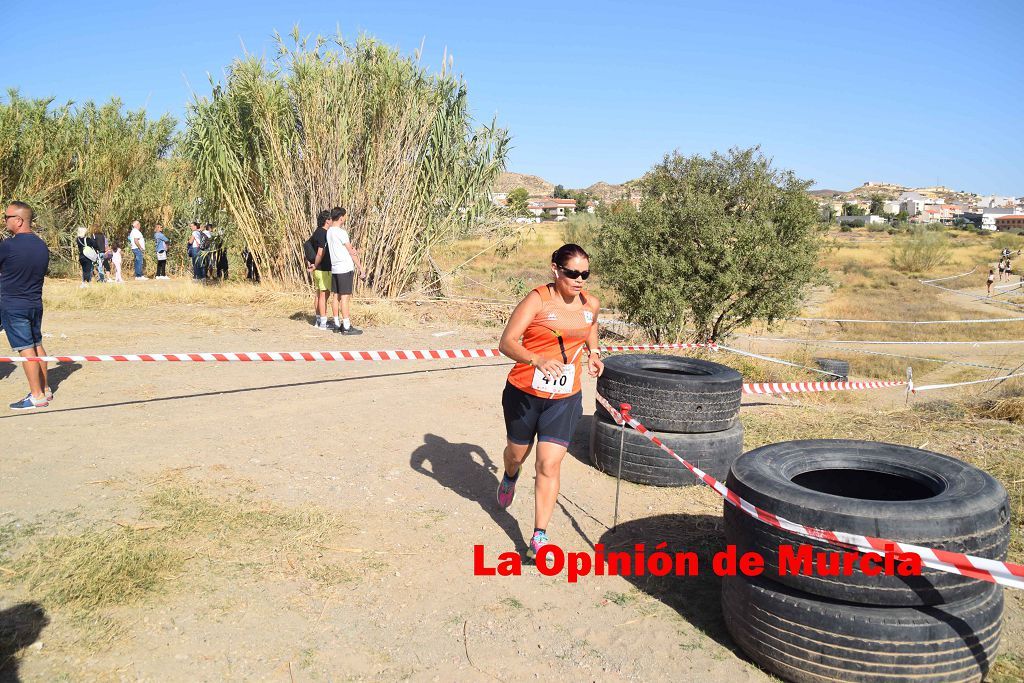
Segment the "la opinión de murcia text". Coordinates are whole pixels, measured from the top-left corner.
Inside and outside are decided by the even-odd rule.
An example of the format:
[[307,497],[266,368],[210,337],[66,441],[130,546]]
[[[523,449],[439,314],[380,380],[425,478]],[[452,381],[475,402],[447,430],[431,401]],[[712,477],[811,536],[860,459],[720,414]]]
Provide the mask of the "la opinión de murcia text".
[[[544,576],[554,576],[564,573],[568,583],[576,583],[581,577],[598,576],[696,576],[702,571],[700,556],[694,551],[667,551],[667,543],[659,543],[650,553],[644,544],[635,544],[631,550],[608,551],[603,544],[597,544],[592,551],[566,551],[554,544],[545,545],[538,552],[535,562],[537,571]],[[882,553],[851,551],[823,551],[804,545],[779,545],[777,571],[779,575],[849,576],[856,572],[869,576],[920,576],[922,568],[921,557],[915,553],[897,552],[893,546],[887,546]],[[760,576],[766,572],[765,558],[759,553],[752,551],[740,553],[735,545],[727,545],[725,549],[714,554],[710,559],[711,570],[718,576]],[[473,545],[473,572],[475,576],[521,576],[523,563],[519,552],[501,552],[493,562],[488,560],[484,545]]]

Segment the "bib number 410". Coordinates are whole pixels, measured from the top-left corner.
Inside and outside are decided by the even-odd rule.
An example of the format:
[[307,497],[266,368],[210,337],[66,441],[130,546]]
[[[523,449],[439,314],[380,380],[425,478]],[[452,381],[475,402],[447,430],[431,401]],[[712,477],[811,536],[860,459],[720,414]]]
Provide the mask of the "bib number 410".
[[532,385],[533,388],[539,391],[560,395],[571,394],[574,385],[575,365],[564,365],[562,374],[558,377],[547,378],[539,368],[535,370]]

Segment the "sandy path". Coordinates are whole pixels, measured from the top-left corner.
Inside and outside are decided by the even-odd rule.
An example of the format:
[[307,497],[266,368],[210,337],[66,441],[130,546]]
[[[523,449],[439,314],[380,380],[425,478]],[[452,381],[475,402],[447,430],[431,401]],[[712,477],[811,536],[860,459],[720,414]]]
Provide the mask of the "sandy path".
[[[177,587],[123,613],[128,635],[110,650],[91,653],[69,643],[74,627],[53,614],[40,650],[27,649],[20,671],[26,680],[51,680],[59,676],[154,680],[407,678],[426,680],[551,677],[566,679],[766,680],[766,676],[735,653],[720,620],[717,579],[710,576],[675,581],[600,577],[568,585],[564,576],[545,578],[528,565],[519,579],[472,576],[472,545],[485,544],[489,556],[522,546],[532,524],[532,488],[528,482],[509,514],[495,510],[492,500],[504,437],[498,402],[507,366],[502,360],[368,364],[94,364],[55,371],[56,400],[49,409],[27,414],[0,413],[0,511],[30,522],[69,516],[72,526],[135,517],[148,483],[172,468],[183,468],[181,477],[228,491],[245,486],[261,499],[296,506],[315,501],[346,519],[345,545],[361,552],[324,551],[353,577],[339,586],[321,590],[287,567],[267,577],[228,573],[179,577]],[[437,339],[430,333],[451,328],[369,330],[359,338],[340,338],[289,320],[259,320],[227,311],[197,315],[182,307],[108,314],[58,313],[47,316],[48,352],[292,350],[359,348],[491,347],[497,331],[473,329]],[[718,498],[706,488],[661,490],[624,484],[618,533],[609,535],[615,481],[584,463],[582,435],[563,466],[563,497],[550,527],[553,539],[567,549],[583,550],[595,543],[669,542],[671,548],[703,548],[721,544]],[[0,380],[0,389],[13,399],[24,389],[20,371]],[[586,413],[592,412],[593,382],[586,383]]]

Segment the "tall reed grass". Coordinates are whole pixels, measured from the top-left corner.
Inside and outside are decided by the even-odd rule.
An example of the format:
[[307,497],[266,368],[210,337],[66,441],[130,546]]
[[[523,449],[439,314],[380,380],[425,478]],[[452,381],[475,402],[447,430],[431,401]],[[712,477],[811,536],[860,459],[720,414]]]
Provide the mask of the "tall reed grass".
[[411,288],[432,246],[450,240],[492,210],[487,191],[503,168],[510,137],[494,123],[472,130],[465,82],[453,74],[448,61],[439,73],[431,73],[419,64],[418,55],[406,57],[366,36],[347,43],[341,36],[300,39],[296,28],[290,44],[277,35],[278,54],[270,59],[247,55],[234,61],[223,84],[215,84],[212,97],[195,99],[188,111],[189,129],[182,146],[206,192],[226,207],[242,238],[257,257],[264,280],[298,283],[306,281],[302,249],[320,209],[340,204],[349,211],[348,232],[362,254],[374,293],[391,296]]

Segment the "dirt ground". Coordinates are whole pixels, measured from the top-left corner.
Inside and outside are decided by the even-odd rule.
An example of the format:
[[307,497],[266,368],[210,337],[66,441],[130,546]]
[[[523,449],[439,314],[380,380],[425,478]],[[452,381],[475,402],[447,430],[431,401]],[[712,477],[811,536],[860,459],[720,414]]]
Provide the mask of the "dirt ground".
[[[10,680],[509,680],[557,678],[564,680],[772,680],[738,652],[725,631],[718,601],[720,581],[710,573],[679,579],[588,577],[569,585],[564,574],[546,578],[525,562],[522,577],[473,576],[473,545],[482,543],[490,562],[506,550],[523,550],[532,528],[532,475],[526,478],[510,511],[498,511],[493,499],[505,436],[499,403],[507,361],[226,364],[93,363],[52,369],[55,400],[48,409],[22,414],[0,412],[0,524],[12,529],[36,524],[35,538],[126,525],[139,535],[157,533],[151,497],[163,490],[185,488],[213,500],[244,500],[268,510],[320,510],[331,516],[326,534],[306,541],[259,544],[215,535],[181,542],[181,570],[165,576],[139,601],[100,609],[103,621],[85,620],[68,608],[48,608],[37,638],[19,648],[4,670]],[[498,330],[440,323],[414,328],[369,329],[358,338],[317,331],[303,321],[264,318],[255,310],[198,311],[189,305],[110,312],[53,312],[44,322],[49,353],[154,352],[494,347]],[[659,489],[622,483],[619,529],[611,532],[616,480],[592,468],[585,453],[595,383],[584,382],[585,416],[562,470],[562,493],[548,532],[566,551],[667,542],[672,549],[695,549],[705,558],[723,545],[719,498],[707,488]],[[1003,653],[1022,653],[1022,598],[1009,591]],[[755,397],[742,413],[780,420],[803,420],[793,402]],[[22,371],[0,363],[0,394],[13,401],[25,393]],[[0,596],[0,613],[41,598],[21,583]]]

